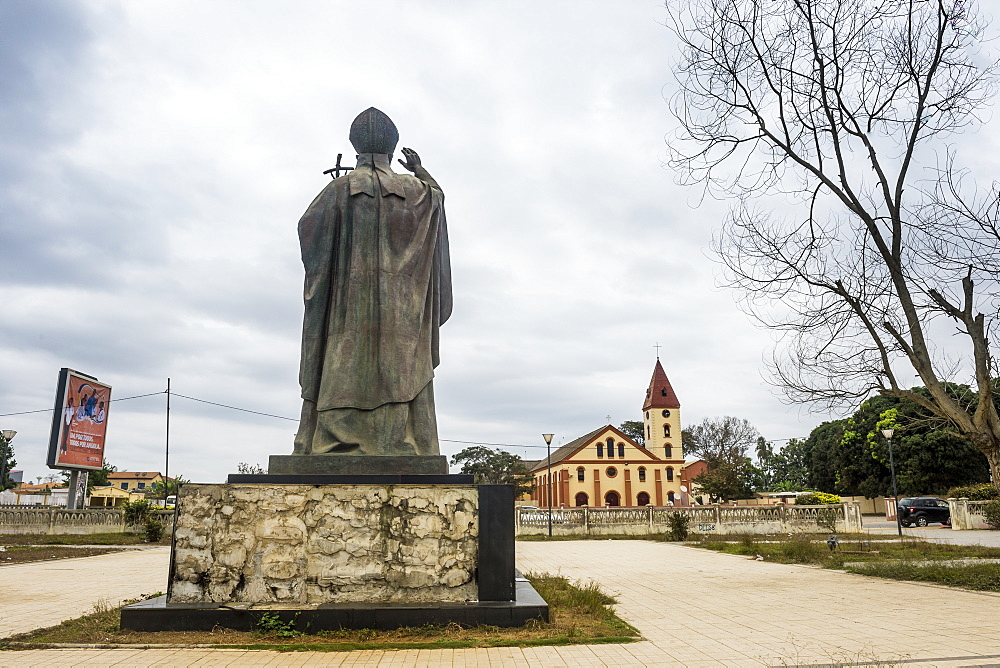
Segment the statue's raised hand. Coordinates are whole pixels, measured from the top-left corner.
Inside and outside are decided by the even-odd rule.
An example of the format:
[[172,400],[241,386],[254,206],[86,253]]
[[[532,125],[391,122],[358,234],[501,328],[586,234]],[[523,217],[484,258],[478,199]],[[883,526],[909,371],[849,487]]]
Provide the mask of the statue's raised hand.
[[415,172],[417,168],[421,166],[421,161],[419,155],[413,150],[409,148],[402,148],[401,152],[406,160],[398,159],[398,162],[407,170],[411,172]]

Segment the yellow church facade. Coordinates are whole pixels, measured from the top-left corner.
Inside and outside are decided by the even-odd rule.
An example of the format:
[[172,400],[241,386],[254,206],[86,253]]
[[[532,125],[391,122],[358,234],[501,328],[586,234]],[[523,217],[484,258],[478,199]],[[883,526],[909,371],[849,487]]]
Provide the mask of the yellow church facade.
[[672,505],[686,500],[686,494],[682,494],[681,475],[684,463],[681,447],[680,404],[658,359],[643,405],[644,444],[640,445],[612,425],[601,427],[556,449],[550,457],[535,463],[530,469],[536,483],[530,499],[539,507],[551,507]]

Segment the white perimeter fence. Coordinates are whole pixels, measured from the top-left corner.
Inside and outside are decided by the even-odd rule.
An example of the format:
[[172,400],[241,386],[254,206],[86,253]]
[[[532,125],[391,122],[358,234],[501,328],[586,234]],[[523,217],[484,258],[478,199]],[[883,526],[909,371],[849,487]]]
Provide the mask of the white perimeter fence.
[[[862,518],[860,507],[856,501],[835,505],[809,506],[780,504],[771,506],[732,506],[670,507],[650,506],[635,508],[552,508],[551,513],[552,534],[561,536],[576,535],[649,535],[670,531],[669,518],[675,512],[689,518],[688,532],[699,534],[746,534],[795,533],[826,531],[830,520],[834,520],[838,532],[861,532]],[[534,535],[548,533],[550,509],[530,509],[516,508],[515,513],[516,535]]]

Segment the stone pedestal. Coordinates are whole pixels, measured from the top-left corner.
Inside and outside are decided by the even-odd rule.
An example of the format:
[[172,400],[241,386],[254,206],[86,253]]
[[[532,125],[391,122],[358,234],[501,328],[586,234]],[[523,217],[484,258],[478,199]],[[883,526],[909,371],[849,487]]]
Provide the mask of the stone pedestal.
[[547,606],[525,581],[515,582],[514,559],[513,487],[473,484],[470,476],[388,474],[363,476],[285,475],[230,475],[230,484],[185,484],[179,494],[167,596],[123,609],[121,627],[137,630],[211,628],[216,625],[248,629],[263,612],[302,613],[301,621],[314,631],[326,628],[384,628],[431,623],[519,625],[530,619],[548,619]]
[[290,603],[305,604],[375,602],[460,602],[479,599],[475,575],[478,560],[479,494],[476,485],[417,485],[187,484],[179,496],[180,510],[176,524],[168,603]]

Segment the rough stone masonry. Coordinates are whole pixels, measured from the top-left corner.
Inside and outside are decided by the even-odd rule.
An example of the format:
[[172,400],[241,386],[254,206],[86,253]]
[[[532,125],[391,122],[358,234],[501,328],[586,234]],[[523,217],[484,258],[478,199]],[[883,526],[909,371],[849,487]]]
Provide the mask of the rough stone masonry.
[[446,486],[424,485],[187,484],[181,489],[168,601],[172,603],[221,602],[304,604],[363,602],[458,602],[478,599],[475,577],[478,545],[478,491],[474,485]]

